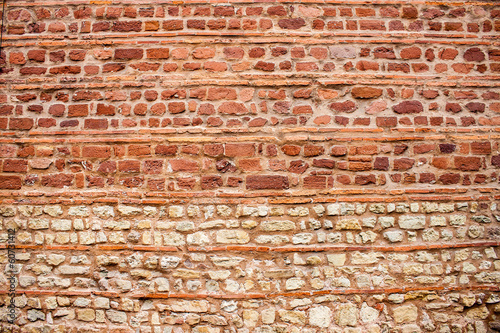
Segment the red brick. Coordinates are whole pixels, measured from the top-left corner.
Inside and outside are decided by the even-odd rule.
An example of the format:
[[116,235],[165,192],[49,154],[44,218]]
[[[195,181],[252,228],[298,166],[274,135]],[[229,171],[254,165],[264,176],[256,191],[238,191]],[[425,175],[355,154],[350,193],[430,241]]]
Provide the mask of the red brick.
[[232,144],[229,143],[225,144],[225,153],[224,151],[225,156],[232,157],[250,157],[255,155],[255,144],[251,143],[236,143]]
[[351,89],[351,94],[353,98],[362,99],[368,99],[380,97],[382,94],[382,89],[370,87],[355,87]]
[[107,158],[111,157],[111,147],[107,146],[86,146],[82,147],[82,157],[87,158]]
[[73,174],[65,174],[61,173],[59,174],[55,174],[42,176],[41,181],[42,186],[51,187],[61,188],[71,186],[75,177]]
[[122,172],[131,173],[136,173],[140,172],[140,165],[141,165],[140,161],[136,160],[121,160],[119,161],[118,162],[118,171]]
[[34,123],[34,120],[30,118],[10,118],[9,123],[9,129],[14,130],[29,130],[33,127]]
[[4,189],[17,190],[21,189],[22,185],[22,180],[20,176],[6,176],[0,175],[0,189]]
[[3,172],[27,173],[27,168],[28,162],[27,160],[19,159],[5,159],[3,162]]
[[186,159],[173,159],[169,161],[169,162],[173,171],[176,172],[195,172],[199,171],[199,165],[197,161]]
[[284,176],[274,175],[250,175],[246,177],[246,188],[250,190],[274,189],[289,189],[289,182],[288,177]]
[[454,158],[454,162],[455,168],[460,170],[463,171],[478,171],[481,167],[481,158],[479,157],[471,157],[455,156]]

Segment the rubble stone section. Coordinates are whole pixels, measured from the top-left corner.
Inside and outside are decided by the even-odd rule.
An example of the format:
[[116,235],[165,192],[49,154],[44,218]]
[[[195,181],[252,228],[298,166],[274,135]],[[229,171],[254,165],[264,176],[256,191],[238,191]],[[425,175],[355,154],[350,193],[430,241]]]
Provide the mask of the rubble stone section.
[[[45,1],[6,1],[0,71],[0,332],[45,333],[424,333],[487,333],[500,331],[500,44],[500,5],[498,1],[313,0],[304,2],[125,0],[107,1],[71,0]],[[15,237],[15,260],[7,254],[11,237]],[[15,304],[15,321],[9,322],[9,304]],[[8,294],[13,280],[16,295]]]

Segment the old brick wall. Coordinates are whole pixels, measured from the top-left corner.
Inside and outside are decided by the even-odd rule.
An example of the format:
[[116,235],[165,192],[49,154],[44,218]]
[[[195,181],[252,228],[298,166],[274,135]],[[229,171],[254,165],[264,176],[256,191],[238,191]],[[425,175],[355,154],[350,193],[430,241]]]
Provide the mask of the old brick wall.
[[[500,138],[500,4],[496,1],[315,0],[300,2],[223,1],[113,0],[8,1],[6,5],[0,80],[0,332],[149,332],[153,333],[390,332],[492,332],[500,326],[500,210],[499,204]],[[16,276],[16,323],[8,324],[9,279]],[[6,247],[10,228],[15,229],[16,262],[9,267]]]

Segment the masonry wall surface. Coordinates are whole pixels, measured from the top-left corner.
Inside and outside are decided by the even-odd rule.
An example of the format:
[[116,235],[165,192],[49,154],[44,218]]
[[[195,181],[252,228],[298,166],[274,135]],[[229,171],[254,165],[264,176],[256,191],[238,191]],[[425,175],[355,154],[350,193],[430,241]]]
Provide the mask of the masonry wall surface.
[[[500,139],[500,5],[498,1],[309,0],[304,2],[121,0],[8,1],[6,5],[0,80],[0,332],[139,332],[164,333],[401,332],[494,332],[500,330],[500,210],[499,203]],[[11,266],[8,259],[9,229],[15,230],[15,264]],[[9,323],[9,304],[16,304],[14,323]],[[10,278],[15,277],[15,297],[11,303]]]

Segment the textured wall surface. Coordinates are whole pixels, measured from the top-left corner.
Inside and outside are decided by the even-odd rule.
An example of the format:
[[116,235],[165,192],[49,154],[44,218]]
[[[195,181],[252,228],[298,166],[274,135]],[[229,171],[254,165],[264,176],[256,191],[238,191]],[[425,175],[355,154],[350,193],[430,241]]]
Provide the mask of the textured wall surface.
[[[500,2],[494,1],[309,0],[301,2],[121,0],[8,1],[6,6],[0,82],[0,332],[281,333],[289,332],[404,333],[424,332],[483,333],[500,331],[500,192]],[[15,323],[9,323],[10,278],[15,277]],[[15,242],[15,264],[8,264],[9,235]]]

